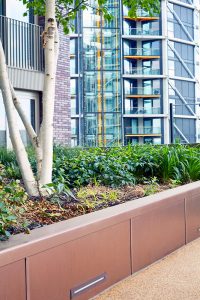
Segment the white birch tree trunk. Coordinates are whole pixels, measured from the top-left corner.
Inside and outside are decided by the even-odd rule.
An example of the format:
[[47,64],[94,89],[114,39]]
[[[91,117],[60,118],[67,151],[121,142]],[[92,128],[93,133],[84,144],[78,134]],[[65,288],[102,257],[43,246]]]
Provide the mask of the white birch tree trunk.
[[43,118],[40,135],[43,157],[40,182],[42,186],[43,185],[52,182],[53,151],[53,122],[54,110],[55,88],[55,80],[57,60],[57,54],[55,50],[55,32],[57,28],[56,24],[55,15],[55,0],[47,0],[46,3],[45,26],[44,37],[45,59],[45,76],[44,80],[43,101]]
[[19,129],[16,123],[16,112],[13,101],[10,86],[5,58],[4,52],[1,40],[0,41],[0,88],[2,93],[8,124],[11,141],[16,154],[16,156],[20,169],[26,190],[28,194],[34,196],[38,196],[38,192],[37,183],[34,177],[25,147],[23,143],[21,138]]
[[[46,0],[45,29],[43,35],[43,45],[45,49],[45,70],[43,96],[43,119],[39,135],[35,132],[22,108],[13,88],[9,80],[5,58],[1,40],[0,41],[0,83],[8,124],[11,141],[15,152],[26,190],[28,194],[32,196],[47,195],[46,189],[41,186],[52,182],[53,150],[53,120],[54,112],[55,90],[55,79],[58,55],[59,41],[58,30],[55,15],[55,0]],[[16,113],[17,111],[25,127],[35,151],[37,164],[37,181],[32,171],[26,150],[21,138],[19,129],[16,123]]]

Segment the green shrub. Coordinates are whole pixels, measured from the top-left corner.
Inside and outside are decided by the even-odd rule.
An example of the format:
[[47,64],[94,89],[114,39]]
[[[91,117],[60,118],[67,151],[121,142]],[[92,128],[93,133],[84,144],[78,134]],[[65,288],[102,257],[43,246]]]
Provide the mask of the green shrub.
[[5,182],[5,171],[4,167],[0,164],[0,240],[3,240],[9,237],[9,233],[8,228],[13,225],[14,225],[18,222],[18,218],[23,209],[22,207],[25,202],[27,198],[27,195],[24,190],[22,186],[18,180],[13,180],[9,182],[10,183]]
[[[74,148],[70,148],[59,146],[54,147],[53,182],[56,184],[61,183],[71,188],[84,186],[90,184],[100,184],[113,187],[143,183],[146,179],[150,180],[156,176],[158,182],[166,183],[172,180],[179,182],[184,183],[200,179],[200,147],[192,147],[178,144],[168,146],[138,145],[133,146],[129,145],[125,147],[101,148],[93,148],[83,149],[78,147]],[[17,179],[21,177],[14,153],[0,148],[0,163],[4,164],[7,177]],[[33,149],[29,147],[28,152],[32,167],[36,170],[36,163]]]

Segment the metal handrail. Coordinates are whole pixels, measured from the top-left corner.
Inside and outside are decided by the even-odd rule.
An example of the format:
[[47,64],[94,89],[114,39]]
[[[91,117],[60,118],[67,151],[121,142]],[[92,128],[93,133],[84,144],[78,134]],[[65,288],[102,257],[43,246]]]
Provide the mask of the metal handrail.
[[160,34],[160,33],[159,29],[149,29],[149,30],[134,28],[127,28],[129,29],[125,30],[124,34],[127,35],[149,35],[156,36]]
[[125,109],[125,114],[160,114],[161,110],[160,107],[148,107],[150,108],[142,107],[131,107],[133,108]]
[[12,19],[5,16],[0,15],[0,38],[2,42],[5,54],[6,60],[8,66],[16,68],[32,70],[37,71],[43,71],[44,67],[44,61],[42,44],[41,37],[42,31],[42,27],[37,25],[24,22]]
[[130,87],[130,89],[126,89],[125,92],[126,95],[159,95],[160,93],[160,88],[153,88],[147,87],[149,88],[141,87]]
[[126,68],[125,73],[125,74],[129,74],[136,75],[134,74],[141,75],[159,75],[160,73],[160,69],[153,69],[149,67],[144,67],[142,68],[132,68],[127,70]]
[[125,127],[125,134],[161,134],[161,128],[159,127],[148,126],[140,127],[134,127],[128,126],[130,127]]
[[128,49],[124,49],[124,55],[133,56],[149,56],[160,55],[160,49],[158,48],[126,48]]
[[[148,12],[142,9],[138,9],[136,13],[136,17],[137,15],[136,19],[138,17],[151,17],[149,18],[159,17],[159,14],[157,13],[152,14],[152,15]],[[129,11],[128,7],[124,6],[123,12],[125,17],[127,16],[128,18],[128,11]]]

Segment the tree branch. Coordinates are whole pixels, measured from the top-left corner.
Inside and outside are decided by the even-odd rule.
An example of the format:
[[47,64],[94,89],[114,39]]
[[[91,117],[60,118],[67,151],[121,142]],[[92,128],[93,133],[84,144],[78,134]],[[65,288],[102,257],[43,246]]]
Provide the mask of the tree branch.
[[0,38],[0,88],[2,92],[3,100],[7,118],[9,130],[10,138],[12,142],[13,147],[15,151],[17,160],[19,165],[23,180],[27,191],[30,195],[37,196],[38,192],[34,176],[28,157],[26,150],[21,138],[20,134],[19,129],[16,122],[16,109],[13,102],[9,81],[6,63],[5,56],[2,44]]
[[17,111],[26,130],[31,141],[31,142],[36,154],[37,164],[37,174],[39,179],[40,177],[41,170],[42,164],[42,153],[39,138],[36,133],[29,121],[23,109],[22,109],[20,101],[18,99],[14,89],[10,81],[10,88],[14,105]]

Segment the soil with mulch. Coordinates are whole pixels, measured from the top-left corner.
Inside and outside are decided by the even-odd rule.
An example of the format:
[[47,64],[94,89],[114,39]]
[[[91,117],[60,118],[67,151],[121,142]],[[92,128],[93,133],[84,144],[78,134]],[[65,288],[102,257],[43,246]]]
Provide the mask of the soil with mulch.
[[[119,189],[102,186],[90,186],[84,187],[79,190],[73,190],[74,198],[64,195],[53,197],[49,199],[43,198],[29,198],[23,208],[24,210],[20,216],[17,224],[7,229],[11,234],[17,234],[23,232],[28,233],[33,229],[41,227],[61,221],[70,219],[74,217],[100,210],[108,207],[113,206],[143,197],[147,195],[162,191],[173,187],[169,185],[157,185],[154,189],[149,191],[149,186],[145,185],[137,185],[135,186],[126,186]],[[27,225],[19,225],[23,223]]]

